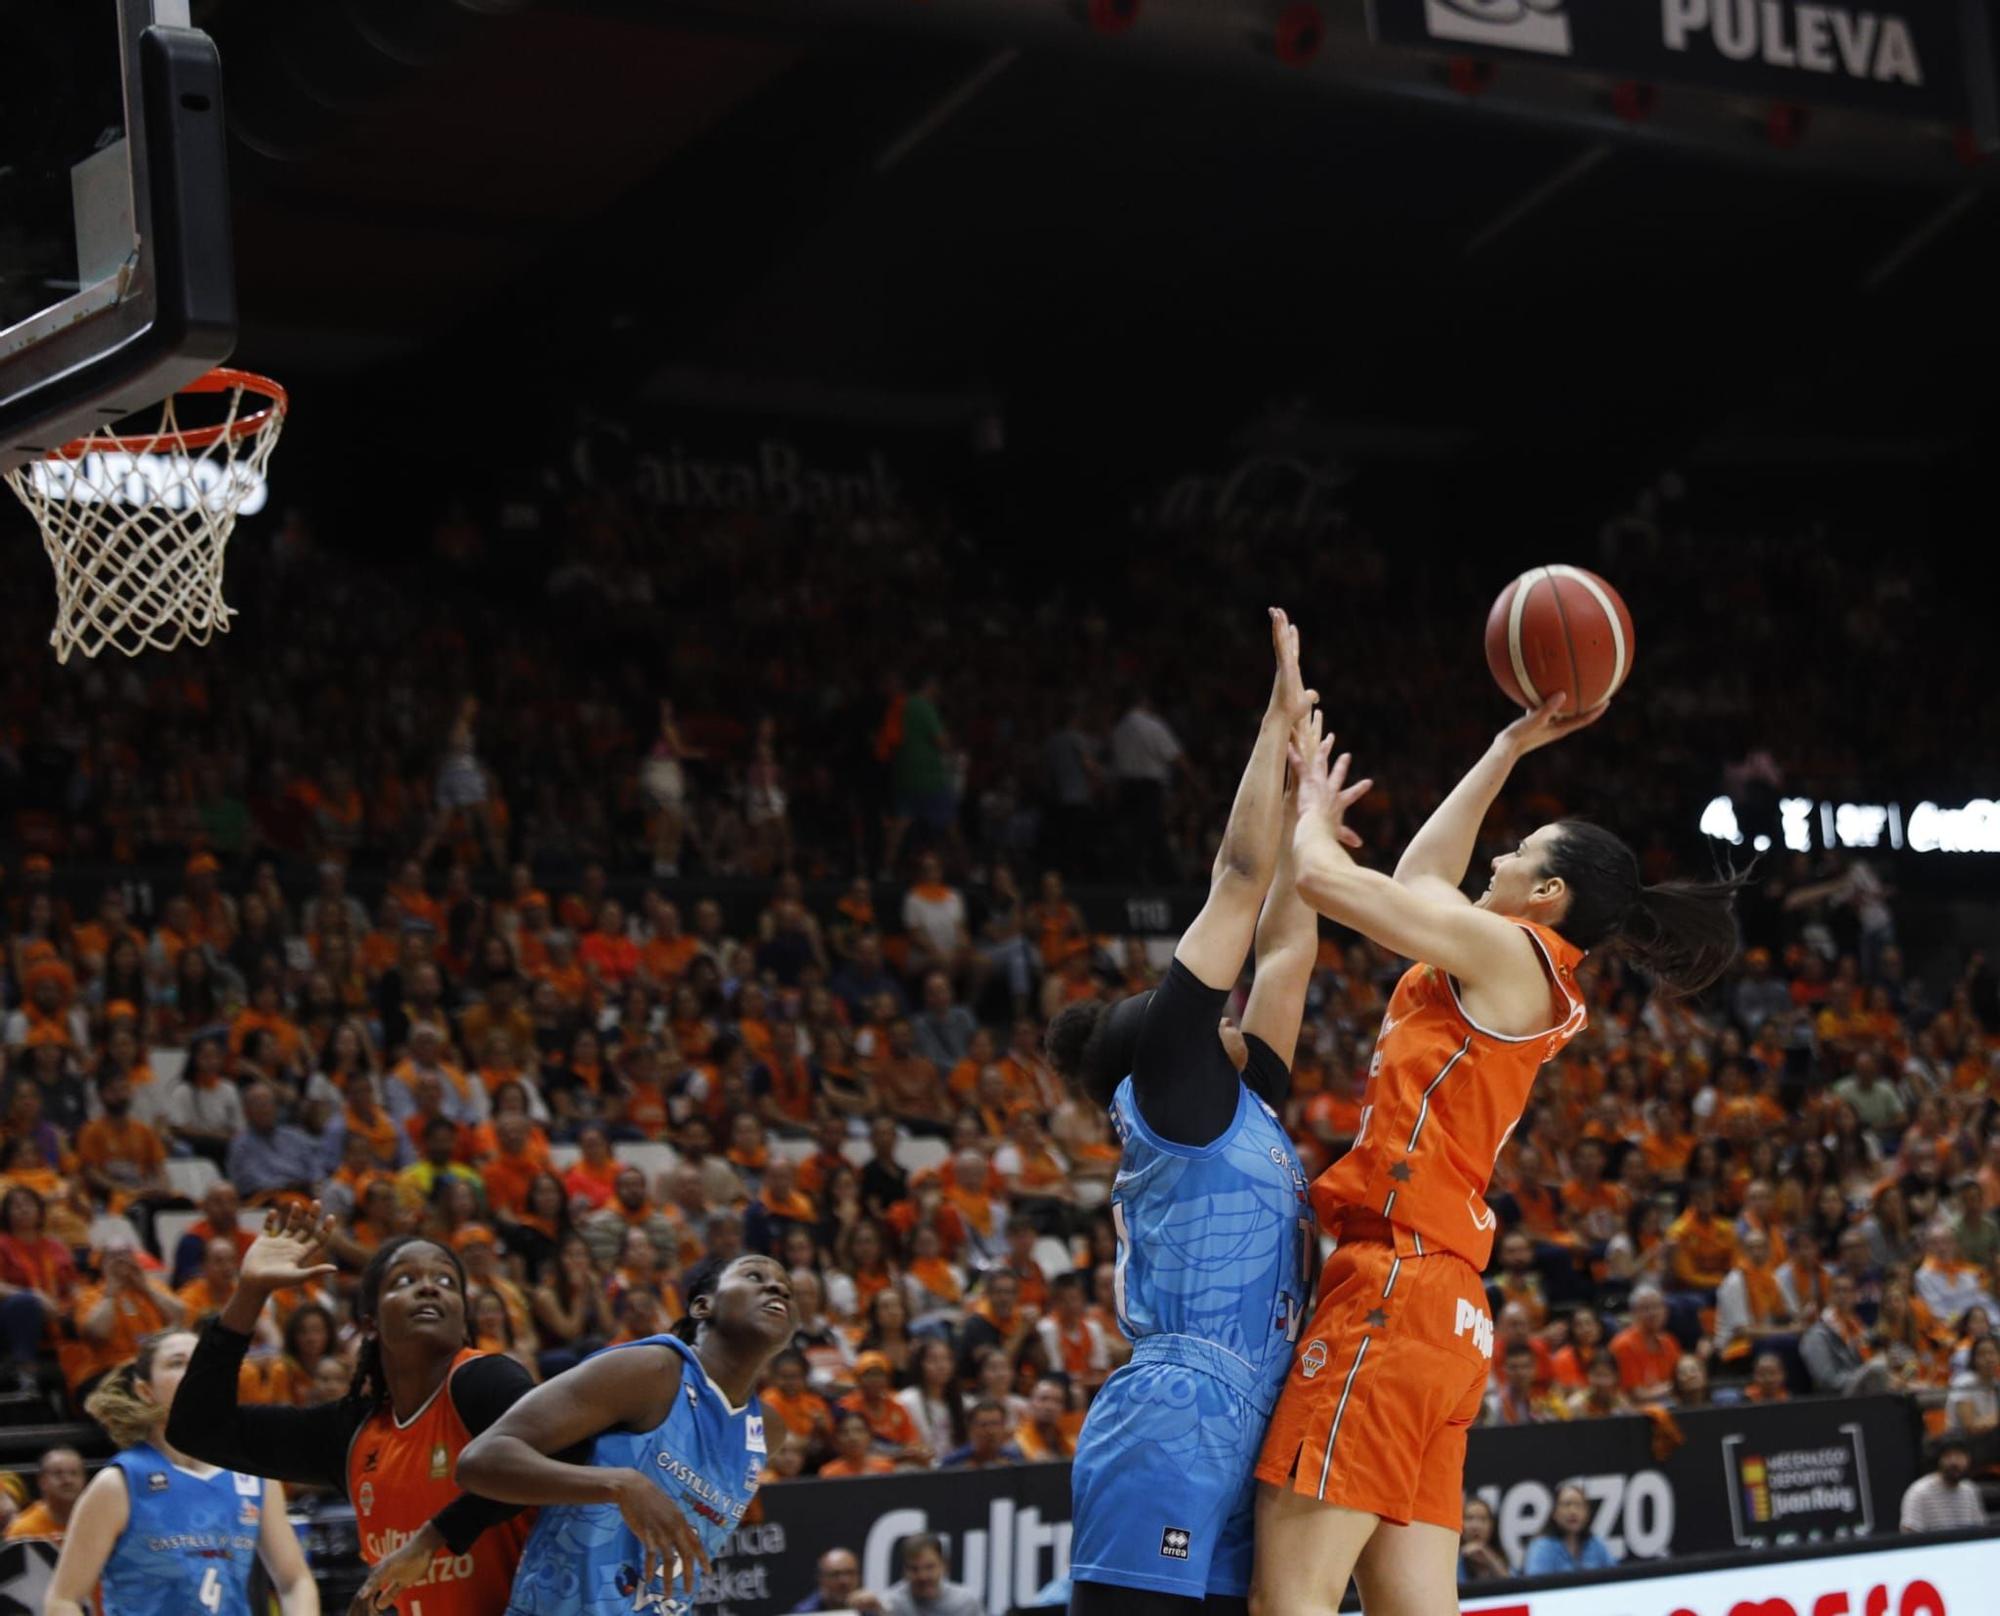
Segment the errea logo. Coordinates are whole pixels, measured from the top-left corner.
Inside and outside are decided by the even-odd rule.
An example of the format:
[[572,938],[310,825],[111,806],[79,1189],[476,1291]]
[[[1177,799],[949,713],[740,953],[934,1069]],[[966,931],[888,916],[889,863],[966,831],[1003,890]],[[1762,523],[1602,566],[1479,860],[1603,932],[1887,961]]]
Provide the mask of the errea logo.
[[1191,1533],[1187,1529],[1175,1527],[1167,1527],[1163,1532],[1160,1555],[1164,1557],[1187,1560],[1190,1555]]

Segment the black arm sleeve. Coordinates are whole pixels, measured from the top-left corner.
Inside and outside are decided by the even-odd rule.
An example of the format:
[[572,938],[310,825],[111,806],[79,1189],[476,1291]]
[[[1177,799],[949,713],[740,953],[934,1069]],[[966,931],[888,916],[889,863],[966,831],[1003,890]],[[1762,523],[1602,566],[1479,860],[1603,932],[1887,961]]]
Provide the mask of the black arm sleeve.
[[1177,958],[1145,1008],[1134,1057],[1132,1081],[1139,1110],[1149,1129],[1172,1143],[1198,1147],[1212,1143],[1229,1126],[1240,1102],[1240,1080],[1219,1038],[1218,1026],[1229,991],[1205,985]]
[[238,1404],[238,1376],[251,1339],[226,1328],[216,1319],[201,1334],[173,1402],[165,1437],[171,1445],[205,1462],[267,1478],[336,1489],[347,1495],[346,1458],[351,1439],[365,1416],[345,1400],[309,1409]]
[[[449,1389],[455,1410],[471,1436],[478,1436],[493,1424],[534,1385],[526,1369],[509,1356],[494,1354],[467,1362],[450,1378]],[[463,1555],[486,1530],[519,1514],[526,1506],[494,1501],[463,1493],[434,1517],[432,1522],[453,1556]],[[588,1462],[588,1453],[562,1455],[571,1462]]]
[[1245,1033],[1245,1041],[1249,1052],[1243,1082],[1268,1105],[1275,1110],[1279,1109],[1290,1095],[1291,1071],[1271,1047],[1257,1035]]

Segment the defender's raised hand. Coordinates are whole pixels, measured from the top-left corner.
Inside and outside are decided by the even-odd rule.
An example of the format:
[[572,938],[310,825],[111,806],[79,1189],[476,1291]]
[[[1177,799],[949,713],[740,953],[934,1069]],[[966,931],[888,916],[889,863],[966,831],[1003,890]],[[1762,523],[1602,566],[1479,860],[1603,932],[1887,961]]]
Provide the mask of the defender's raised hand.
[[281,1209],[275,1208],[267,1215],[264,1230],[243,1255],[239,1278],[240,1286],[269,1293],[334,1275],[338,1266],[326,1260],[336,1220],[315,1201],[306,1206],[295,1202]]
[[1307,715],[1318,701],[1318,692],[1305,688],[1300,668],[1299,632],[1281,608],[1269,608],[1276,669],[1269,710],[1289,724],[1295,724]]

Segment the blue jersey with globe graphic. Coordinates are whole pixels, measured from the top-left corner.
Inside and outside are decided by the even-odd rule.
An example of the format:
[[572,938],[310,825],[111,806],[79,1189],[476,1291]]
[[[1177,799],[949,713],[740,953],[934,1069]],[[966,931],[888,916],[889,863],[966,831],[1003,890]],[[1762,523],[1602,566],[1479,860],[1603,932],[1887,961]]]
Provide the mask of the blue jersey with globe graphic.
[[[761,1407],[755,1396],[736,1408],[707,1375],[693,1349],[676,1337],[661,1335],[605,1349],[616,1352],[634,1346],[666,1346],[683,1356],[681,1389],[666,1420],[650,1432],[607,1431],[595,1439],[589,1462],[607,1468],[633,1468],[655,1480],[685,1516],[712,1558],[720,1558],[724,1542],[740,1522],[755,1495],[767,1454]],[[509,1616],[622,1616],[637,1610],[680,1616],[692,1605],[682,1586],[669,1591],[658,1576],[646,1590],[639,1587],[643,1550],[615,1504],[544,1506],[525,1546],[508,1608]]]
[[[1156,1337],[1191,1343],[1187,1356],[1268,1411],[1283,1384],[1310,1296],[1310,1253],[1316,1233],[1302,1167],[1289,1137],[1272,1109],[1246,1086],[1239,1086],[1237,1111],[1229,1127],[1207,1146],[1186,1146],[1162,1139],[1145,1124],[1128,1076],[1115,1093],[1111,1116],[1124,1149],[1111,1200],[1117,1232],[1116,1305],[1121,1327],[1137,1348]],[[1144,1351],[1149,1358],[1182,1349],[1163,1339]]]
[[1310,1305],[1310,1271],[1316,1232],[1301,1164],[1280,1121],[1260,1096],[1240,1084],[1234,1119],[1215,1140],[1199,1148],[1165,1140],[1145,1124],[1128,1077],[1116,1091],[1110,1115],[1124,1147],[1111,1201],[1118,1238],[1115,1308],[1134,1355],[1106,1384],[1089,1410],[1073,1463],[1072,1579],[1196,1598],[1246,1594],[1252,1570],[1254,1465]]

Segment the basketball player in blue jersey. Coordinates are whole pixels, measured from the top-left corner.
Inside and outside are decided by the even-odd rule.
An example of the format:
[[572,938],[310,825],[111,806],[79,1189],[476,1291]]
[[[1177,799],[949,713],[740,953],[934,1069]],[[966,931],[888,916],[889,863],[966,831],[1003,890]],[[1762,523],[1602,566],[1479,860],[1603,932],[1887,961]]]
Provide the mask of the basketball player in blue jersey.
[[[1215,862],[1207,903],[1181,938],[1161,986],[1113,1005],[1073,1005],[1052,1021],[1047,1046],[1056,1069],[1095,1102],[1107,1106],[1124,1148],[1111,1202],[1119,1241],[1115,1305],[1134,1354],[1098,1394],[1080,1435],[1073,1469],[1072,1616],[1184,1616],[1191,1601],[1239,1612],[1246,1609],[1253,1559],[1254,1463],[1311,1303],[1314,1227],[1301,1165],[1274,1108],[1283,1104],[1318,942],[1317,918],[1294,892],[1285,786],[1286,748],[1295,726],[1317,744],[1316,694],[1302,686],[1297,632],[1276,609],[1271,614],[1277,678]],[[1221,1013],[1255,940],[1256,975],[1240,1029]]]
[[279,1483],[202,1463],[165,1442],[164,1424],[197,1339],[191,1332],[170,1332],[142,1343],[136,1360],[108,1374],[85,1406],[123,1449],[90,1483],[75,1506],[46,1600],[44,1616],[84,1616],[101,1576],[103,1616],[249,1616],[248,1579],[253,1556],[261,1557],[280,1598],[283,1616],[319,1616],[318,1592],[288,1518]]
[[689,1610],[703,1574],[750,1505],[767,1459],[767,1440],[755,1387],[768,1362],[790,1344],[795,1324],[788,1271],[768,1256],[743,1256],[726,1265],[709,1290],[697,1289],[674,1333],[607,1348],[526,1395],[463,1450],[456,1479],[466,1491],[499,1501],[543,1505],[515,1576],[508,1616],[622,1616],[635,1610],[680,1613]]

